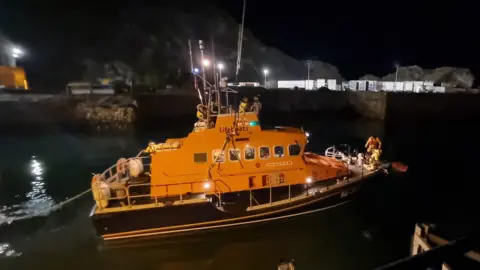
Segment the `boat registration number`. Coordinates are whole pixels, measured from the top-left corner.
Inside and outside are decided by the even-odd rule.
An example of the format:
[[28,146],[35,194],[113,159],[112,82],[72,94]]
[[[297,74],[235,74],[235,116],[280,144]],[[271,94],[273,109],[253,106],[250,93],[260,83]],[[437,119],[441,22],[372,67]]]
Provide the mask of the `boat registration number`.
[[286,161],[282,162],[278,162],[268,163],[267,166],[268,167],[286,166],[290,166],[294,164],[293,163],[292,161]]
[[341,194],[341,198],[347,197],[348,196],[356,192],[356,188],[346,191],[343,191]]

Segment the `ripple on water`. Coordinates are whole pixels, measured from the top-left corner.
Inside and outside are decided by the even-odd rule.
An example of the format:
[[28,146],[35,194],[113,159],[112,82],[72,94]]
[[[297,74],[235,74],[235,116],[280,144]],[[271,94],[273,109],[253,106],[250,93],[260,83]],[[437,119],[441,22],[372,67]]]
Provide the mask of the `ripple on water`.
[[22,253],[20,252],[15,251],[12,246],[8,243],[0,243],[0,258],[5,257],[17,257],[22,255]]
[[48,195],[45,185],[44,176],[46,168],[41,158],[36,156],[32,156],[27,165],[27,173],[31,176],[30,180],[31,190],[24,195],[26,200],[22,203],[8,206],[0,206],[0,224],[5,223],[10,223],[16,220],[29,218],[38,214],[48,214],[48,212],[44,213],[40,213],[41,211],[46,209],[54,204],[52,197]]

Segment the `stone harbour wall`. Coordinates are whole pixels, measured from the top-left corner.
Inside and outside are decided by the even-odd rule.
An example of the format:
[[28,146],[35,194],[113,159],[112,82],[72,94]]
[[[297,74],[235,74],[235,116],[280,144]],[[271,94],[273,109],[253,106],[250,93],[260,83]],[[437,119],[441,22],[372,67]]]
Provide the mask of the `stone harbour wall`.
[[[123,96],[111,97],[80,98],[62,97],[30,100],[26,98],[14,101],[0,101],[0,126],[2,130],[17,129],[30,129],[33,125],[42,126],[48,126],[56,128],[86,126],[97,131],[110,130],[128,130],[140,123],[147,127],[163,121],[167,122],[184,117],[195,120],[196,105],[200,102],[197,94],[189,94],[161,93],[163,94],[143,94],[133,98]],[[259,95],[263,106],[262,112],[271,115],[278,113],[305,113],[323,116],[333,115],[340,116],[346,113],[366,118],[387,120],[394,119],[414,120],[427,118],[440,120],[445,118],[468,119],[480,116],[480,95],[472,94],[425,94],[369,92],[305,91],[300,90],[256,89],[242,89],[238,95],[229,95],[230,104],[238,104],[241,98],[246,96],[252,99],[254,95]]]

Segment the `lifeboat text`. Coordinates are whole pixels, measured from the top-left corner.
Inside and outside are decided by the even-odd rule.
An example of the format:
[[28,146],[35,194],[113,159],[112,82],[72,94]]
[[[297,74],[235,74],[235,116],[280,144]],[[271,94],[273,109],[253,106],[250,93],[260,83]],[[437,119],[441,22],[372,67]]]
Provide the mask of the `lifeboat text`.
[[244,127],[246,126],[242,127],[220,127],[220,132],[228,133],[244,131],[248,131],[248,127]]

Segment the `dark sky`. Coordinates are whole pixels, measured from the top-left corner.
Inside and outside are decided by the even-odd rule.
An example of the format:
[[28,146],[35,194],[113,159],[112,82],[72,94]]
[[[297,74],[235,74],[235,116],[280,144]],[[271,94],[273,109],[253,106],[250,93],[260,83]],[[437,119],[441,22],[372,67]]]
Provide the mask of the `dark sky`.
[[[433,1],[429,2],[404,0],[400,1],[354,1],[332,0],[328,1],[284,0],[247,0],[246,27],[252,31],[254,35],[268,45],[276,47],[297,59],[316,59],[326,61],[337,66],[344,77],[351,79],[369,73],[381,75],[394,71],[394,63],[397,62],[401,65],[411,65],[415,64],[428,68],[443,66],[458,66],[471,68],[476,76],[480,77],[479,35],[480,21],[478,14],[478,5],[471,1]],[[62,25],[62,17],[66,12],[75,14],[77,10],[82,10],[82,14],[91,12],[91,21],[108,20],[125,1],[23,1],[11,1],[1,0],[0,5],[0,28],[16,41],[23,44],[28,48],[33,39],[36,45],[41,44],[41,51],[46,54],[54,54],[57,44],[47,44],[40,39],[42,35],[56,35],[58,40],[62,41],[62,31],[79,31],[79,25]],[[209,0],[229,13],[240,22],[243,0]],[[36,55],[31,61],[42,61],[42,55]],[[79,16],[78,20],[85,22],[87,18]],[[141,1],[135,1],[132,5],[141,5]],[[160,6],[164,1],[156,1]]]
[[[356,77],[369,73],[381,75],[393,71],[395,61],[402,65],[411,65],[415,64],[428,68],[443,66],[461,66],[470,68],[480,78],[480,43],[479,38],[480,20],[479,5],[472,1],[412,1],[408,0],[394,1],[345,1],[341,0],[317,1],[296,0],[292,1],[247,0],[246,26],[258,37],[268,44],[280,48],[287,53],[299,59],[316,58],[330,62],[338,67],[343,75],[348,78]],[[223,0],[221,6],[240,21],[242,0]]]

